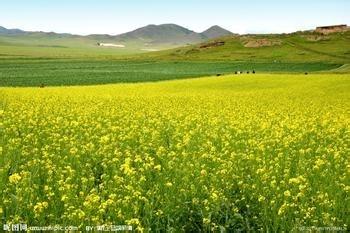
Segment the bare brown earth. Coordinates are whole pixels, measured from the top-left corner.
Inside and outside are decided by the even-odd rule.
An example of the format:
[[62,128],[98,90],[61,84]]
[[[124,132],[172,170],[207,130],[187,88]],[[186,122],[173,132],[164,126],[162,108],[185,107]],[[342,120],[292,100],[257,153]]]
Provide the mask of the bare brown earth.
[[350,30],[350,27],[346,25],[333,25],[335,26],[318,27],[316,28],[315,32],[326,35],[329,34],[339,32],[345,32]]
[[225,42],[223,41],[213,41],[215,42],[206,43],[200,46],[201,49],[208,48],[217,47],[225,45]]
[[308,41],[314,41],[312,42],[323,41],[330,40],[330,37],[329,36],[321,35],[304,35],[306,36],[302,36]]
[[281,45],[282,43],[282,41],[280,40],[275,40],[263,38],[264,39],[257,39],[247,38],[243,38],[243,42],[244,47],[250,48],[267,47],[278,45]]

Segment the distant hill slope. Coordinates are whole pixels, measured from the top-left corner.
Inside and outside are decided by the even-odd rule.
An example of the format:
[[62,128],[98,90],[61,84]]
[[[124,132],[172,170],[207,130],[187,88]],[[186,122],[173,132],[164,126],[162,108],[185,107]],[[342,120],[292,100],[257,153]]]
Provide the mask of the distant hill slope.
[[[210,28],[202,33],[198,33],[174,24],[167,24],[163,25],[151,25],[123,34],[115,36],[107,35],[93,35],[85,36],[48,32],[28,32],[17,29],[7,29],[0,26],[0,58],[36,57],[47,58],[85,58],[112,59],[161,60],[168,60],[181,61],[186,60],[244,62],[284,63],[288,62],[295,63],[315,62],[339,64],[350,64],[350,31],[332,33],[326,35],[312,31],[300,32],[289,34],[245,35],[240,36],[231,33],[217,26]],[[109,47],[97,46],[101,43],[123,45],[118,47]],[[221,35],[225,36],[208,40],[208,38],[215,37]],[[189,42],[191,45],[186,46]],[[156,51],[151,53],[148,51]]]
[[306,32],[299,32],[290,34],[260,35],[227,36],[202,43],[194,45],[146,54],[139,57],[142,59],[179,60],[221,60],[240,61],[263,62],[326,62],[344,64],[350,64],[350,31],[324,35],[311,31]]
[[137,40],[151,43],[152,44],[170,44],[179,45],[194,44],[202,42],[211,39],[229,35],[232,35],[233,33],[216,25],[211,27],[205,31],[201,33],[197,33],[188,29],[175,24],[164,24],[160,25],[149,25],[135,30],[127,33],[115,36],[116,40],[126,41],[131,40]]
[[198,33],[195,32],[183,27],[173,24],[165,24],[161,25],[149,25],[121,35],[115,36],[116,40],[126,41],[131,40],[138,40],[155,44],[181,44],[179,45],[197,43],[207,39],[207,38]]
[[7,29],[3,27],[0,27],[0,42],[25,46],[53,46],[66,47],[70,48],[75,47],[85,48],[98,47],[98,43],[107,43],[122,44],[125,48],[126,53],[139,53],[143,51],[162,50],[186,45],[200,43],[210,39],[226,35],[232,34],[232,33],[218,26],[213,26],[201,34],[175,24],[163,24],[161,25],[150,25],[137,29],[133,31],[118,35],[97,34],[85,36],[75,35],[65,33],[43,32],[29,32],[17,29]]
[[216,25],[211,27],[205,31],[200,34],[206,38],[211,39],[212,39],[226,36],[233,35],[233,33],[221,27]]
[[8,29],[4,27],[0,26],[0,35],[14,35],[25,34],[26,32],[19,29]]

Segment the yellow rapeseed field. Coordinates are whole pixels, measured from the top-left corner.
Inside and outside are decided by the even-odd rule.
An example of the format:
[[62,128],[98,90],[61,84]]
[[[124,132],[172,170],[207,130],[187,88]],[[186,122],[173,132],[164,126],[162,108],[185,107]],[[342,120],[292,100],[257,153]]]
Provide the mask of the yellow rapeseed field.
[[22,222],[31,225],[47,226],[56,224],[77,226],[83,229],[88,225],[131,225],[135,231],[191,231],[250,230],[291,231],[303,227],[338,227],[349,230],[350,188],[350,75],[244,75],[142,84],[127,84],[81,87],[13,88],[0,88],[0,193],[0,213],[4,223],[12,224]]

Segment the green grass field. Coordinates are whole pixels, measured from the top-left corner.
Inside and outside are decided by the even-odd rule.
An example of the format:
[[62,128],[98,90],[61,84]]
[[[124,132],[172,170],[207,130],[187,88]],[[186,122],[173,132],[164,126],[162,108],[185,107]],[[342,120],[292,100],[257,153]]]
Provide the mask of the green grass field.
[[43,84],[47,86],[74,85],[86,85],[116,83],[143,82],[158,81],[174,79],[192,78],[197,77],[220,74],[228,74],[237,71],[250,71],[254,70],[258,73],[263,72],[287,72],[294,73],[315,72],[339,68],[342,64],[314,63],[255,63],[241,62],[187,61],[178,62],[172,61],[135,61],[131,60],[127,61],[115,60],[83,60],[61,59],[23,59],[0,59],[0,86],[39,86]]
[[245,232],[298,232],[305,227],[335,227],[345,231],[349,231],[350,175],[349,170],[350,74],[289,75],[285,74],[253,74],[242,76],[230,76],[147,83],[76,87],[18,88],[0,87],[0,213],[5,223],[24,222],[31,226],[43,226],[56,224],[77,226],[84,231],[86,225],[131,225],[136,231],[155,232],[218,232],[224,229],[228,232],[240,231]]

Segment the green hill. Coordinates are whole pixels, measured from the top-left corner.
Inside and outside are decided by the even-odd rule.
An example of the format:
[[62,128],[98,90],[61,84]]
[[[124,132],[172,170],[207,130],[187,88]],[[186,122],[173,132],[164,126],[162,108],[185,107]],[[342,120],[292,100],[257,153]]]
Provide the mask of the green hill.
[[164,24],[160,25],[149,25],[124,34],[119,35],[114,38],[118,41],[122,41],[137,40],[144,41],[145,43],[158,44],[168,44],[181,45],[201,42],[206,39],[208,39],[200,34],[175,24]]
[[218,38],[224,36],[232,35],[233,33],[216,25],[211,27],[205,31],[201,33],[197,33],[188,29],[175,24],[163,24],[159,25],[149,25],[121,35],[116,36],[115,39],[122,42],[124,41],[137,40],[145,42],[156,45],[159,44],[179,45],[194,44],[206,41],[210,39]]
[[221,37],[233,35],[233,33],[217,25],[211,27],[210,28],[200,34],[202,35],[206,38],[211,39],[213,39]]
[[[215,25],[200,34],[174,24],[164,24],[162,25],[149,25],[131,32],[115,36],[107,35],[96,35],[82,36],[78,35],[40,32],[27,32],[17,29],[0,28],[0,58],[13,57],[31,57],[107,59],[166,60],[191,60],[249,62],[269,62],[273,63],[286,62],[320,62],[342,64],[350,64],[350,31],[325,35],[310,31],[287,34],[247,35],[235,35]],[[100,43],[121,44],[124,47],[108,47],[98,46]],[[181,48],[188,43],[192,44]],[[207,39],[213,37],[217,39]],[[151,53],[148,51],[157,51]]]
[[316,62],[339,63],[343,64],[350,63],[350,31],[325,35],[312,32],[301,32],[290,34],[266,35],[258,35],[228,36],[213,40],[207,42],[175,49],[146,54],[139,57],[143,59],[180,60],[215,60],[255,62],[272,62],[276,63],[281,62]]

